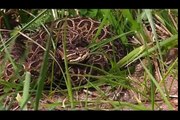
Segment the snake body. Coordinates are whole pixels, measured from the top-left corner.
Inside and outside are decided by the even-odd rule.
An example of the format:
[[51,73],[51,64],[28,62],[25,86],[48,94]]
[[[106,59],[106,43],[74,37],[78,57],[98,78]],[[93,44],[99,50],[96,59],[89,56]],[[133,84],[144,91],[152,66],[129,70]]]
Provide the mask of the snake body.
[[[53,71],[55,80],[60,80],[62,77],[62,70],[64,70],[64,64],[65,56],[67,59],[68,65],[68,69],[71,77],[72,85],[76,86],[87,83],[87,78],[83,74],[88,74],[97,75],[98,71],[86,66],[79,64],[84,64],[94,66],[107,71],[111,67],[110,60],[119,61],[125,54],[124,48],[119,39],[109,42],[103,45],[99,48],[97,48],[98,53],[92,52],[89,46],[93,44],[97,44],[108,38],[112,38],[114,35],[109,26],[105,25],[100,31],[99,35],[96,35],[101,23],[97,21],[90,18],[80,17],[74,17],[72,18],[66,18],[47,23],[46,28],[50,31],[52,38],[53,42],[50,47],[51,55],[48,60],[48,74]],[[26,36],[29,38],[20,36],[14,43],[10,52],[11,56],[17,65],[19,65],[21,69],[18,69],[17,74],[18,72],[20,76],[24,74],[24,71],[28,71],[32,74],[33,78],[37,78],[39,74],[42,65],[44,52],[45,50],[48,37],[48,32],[42,26],[38,31]],[[2,79],[7,80],[11,79],[14,75],[15,70],[14,70],[13,66],[9,60],[5,62],[2,54],[0,57],[0,62],[5,64],[5,68],[1,76]],[[66,46],[66,56],[65,55],[63,47],[63,40],[65,40]],[[55,56],[53,60],[51,56]],[[72,63],[78,63],[76,64],[70,64]],[[55,61],[53,65],[54,59]]]

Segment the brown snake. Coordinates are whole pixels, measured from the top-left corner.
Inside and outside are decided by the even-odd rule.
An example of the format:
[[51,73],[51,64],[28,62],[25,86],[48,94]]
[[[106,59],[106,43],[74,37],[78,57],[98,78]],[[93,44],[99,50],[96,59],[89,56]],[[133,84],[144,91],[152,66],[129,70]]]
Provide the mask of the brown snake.
[[[73,18],[66,18],[49,23],[45,24],[48,29],[52,29],[52,38],[54,42],[54,48],[51,44],[51,52],[54,56],[55,60],[53,68],[54,77],[57,81],[61,79],[62,75],[62,72],[58,65],[60,65],[64,71],[64,54],[62,40],[65,39],[66,41],[66,45],[67,59],[69,68],[69,72],[71,77],[72,85],[76,86],[87,83],[87,77],[83,76],[85,74],[89,74],[96,75],[100,74],[98,71],[86,66],[77,64],[70,64],[73,63],[78,63],[96,66],[97,67],[106,71],[111,67],[110,60],[119,61],[125,54],[123,47],[119,39],[110,42],[97,49],[97,53],[91,51],[88,46],[94,43],[99,43],[105,39],[111,38],[115,36],[111,31],[108,25],[103,27],[94,42],[93,40],[97,32],[101,22],[99,22],[90,18],[75,17]],[[24,71],[28,71],[32,74],[33,78],[37,78],[42,64],[43,58],[44,53],[48,37],[48,33],[44,28],[40,28],[39,31],[27,36],[33,40],[30,40],[22,36],[18,37],[13,46],[10,53],[13,59],[17,65],[21,67],[20,71],[16,71],[21,74],[18,75],[22,76],[24,73]],[[3,71],[1,79],[8,80],[15,76],[13,66],[9,60],[3,62],[3,55],[0,55],[0,63],[5,65],[5,69]],[[48,72],[48,77],[52,71],[53,60],[52,57],[49,57]]]

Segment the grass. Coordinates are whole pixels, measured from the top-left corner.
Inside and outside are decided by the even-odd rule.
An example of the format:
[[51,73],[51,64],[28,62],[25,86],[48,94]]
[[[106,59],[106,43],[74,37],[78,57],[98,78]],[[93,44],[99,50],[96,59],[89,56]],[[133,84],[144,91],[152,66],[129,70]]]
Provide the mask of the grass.
[[[70,100],[71,106],[71,108],[74,108],[73,96],[72,87],[70,74],[68,70],[68,62],[67,57],[63,57],[66,59],[64,59],[65,69],[66,78],[64,78],[65,80],[68,91],[68,95]],[[67,53],[66,48],[67,50],[66,45],[66,40],[67,42],[66,36],[67,32],[65,28],[65,34],[64,34],[62,42],[63,46],[64,56],[67,56]],[[66,23],[67,25],[67,22]]]
[[[66,56],[64,62],[65,66],[65,70],[61,69],[62,77],[65,81],[67,89],[62,89],[57,86],[53,89],[53,73],[49,78],[51,82],[50,90],[44,90],[44,84],[48,74],[47,69],[49,57],[51,58],[55,64],[58,61],[53,57],[56,44],[55,40],[51,38],[51,30],[47,29],[49,36],[46,48],[42,48],[45,52],[40,74],[35,85],[31,85],[31,75],[28,71],[23,75],[19,74],[20,69],[16,64],[23,64],[23,61],[16,62],[11,55],[11,48],[14,42],[19,35],[23,35],[29,40],[36,43],[32,38],[30,38],[23,33],[26,30],[34,30],[40,26],[45,27],[44,23],[58,19],[62,19],[64,14],[69,14],[69,16],[76,16],[77,10],[33,10],[19,10],[19,17],[24,18],[33,18],[23,23],[21,28],[15,27],[12,31],[11,37],[7,40],[3,41],[4,32],[0,32],[0,52],[5,56],[2,62],[2,67],[0,70],[0,84],[4,85],[4,94],[0,96],[0,108],[10,110],[15,103],[17,101],[20,106],[18,109],[25,110],[31,109],[40,110],[44,107],[49,110],[59,109],[64,110],[84,109],[87,110],[160,110],[162,109],[157,100],[157,95],[158,93],[164,104],[168,106],[167,110],[175,110],[174,106],[171,102],[170,96],[171,96],[170,88],[173,88],[173,84],[177,81],[178,77],[176,76],[178,67],[176,67],[178,62],[178,57],[174,55],[174,60],[170,65],[166,65],[166,55],[169,50],[178,46],[178,31],[177,22],[178,10],[174,9],[154,10],[145,9],[145,10],[138,9],[134,10],[128,9],[117,9],[113,10],[109,9],[108,10],[100,9],[85,9],[78,10],[80,16],[90,17],[97,20],[102,21],[94,38],[93,41],[95,41],[104,25],[110,24],[115,35],[112,38],[106,39],[98,43],[94,42],[87,47],[91,50],[92,54],[103,53],[100,49],[102,46],[117,39],[121,40],[126,49],[127,53],[120,61],[114,61],[111,57],[110,60],[111,67],[108,72],[92,65],[88,65],[80,63],[68,63]],[[88,74],[82,75],[74,75],[77,76],[86,76],[88,80],[87,84],[82,86],[72,87],[68,67],[71,64],[76,64],[90,67],[92,69],[102,71],[103,75],[98,75],[96,76]],[[5,81],[2,77],[6,61],[8,61],[12,64],[16,74],[9,81]],[[141,73],[141,76],[137,78],[133,76],[134,72],[133,68],[139,62],[144,69]],[[131,97],[123,101],[121,97],[125,89],[128,90],[134,98],[134,102],[130,101]],[[171,83],[169,90],[166,83],[171,75],[174,79]],[[4,29],[14,27],[9,23],[8,19],[4,19],[6,24]],[[151,29],[149,32],[142,21],[146,21]],[[63,43],[63,50],[66,51],[66,39],[64,36]],[[4,100],[7,101],[9,95],[13,98],[10,102],[5,105]],[[159,63],[158,68],[153,68],[155,60]],[[133,44],[128,42],[130,37],[137,43]],[[52,102],[44,104],[39,101],[46,101],[48,100]],[[17,79],[21,80],[19,83],[11,82]],[[157,70],[159,79],[153,71]],[[7,14],[1,11],[3,18]],[[139,82],[141,77],[143,78],[143,82]],[[142,60],[148,61],[146,65]],[[58,99],[57,99],[52,96],[58,96]],[[90,81],[93,79],[97,79],[94,81]],[[12,88],[16,90],[12,92]],[[164,40],[160,38],[165,37]],[[105,108],[102,107],[104,104]],[[111,106],[107,108],[106,106]]]

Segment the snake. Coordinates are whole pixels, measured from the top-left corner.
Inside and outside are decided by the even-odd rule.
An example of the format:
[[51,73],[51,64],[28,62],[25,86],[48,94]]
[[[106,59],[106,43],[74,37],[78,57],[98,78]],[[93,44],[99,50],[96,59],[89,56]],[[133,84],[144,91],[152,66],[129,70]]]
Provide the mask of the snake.
[[[88,79],[85,74],[97,75],[104,74],[93,67],[98,68],[107,71],[111,68],[111,61],[116,61],[117,62],[124,57],[126,53],[124,49],[123,45],[120,39],[111,40],[107,42],[107,40],[115,36],[116,34],[112,32],[110,24],[106,24],[101,27],[101,22],[97,20],[87,17],[77,17],[69,17],[60,19],[50,22],[46,23],[44,27],[40,27],[38,30],[31,32],[25,32],[21,36],[17,37],[13,44],[10,48],[9,52],[16,66],[20,68],[16,72],[20,77],[24,75],[25,71],[29,71],[33,79],[37,79],[40,73],[40,70],[43,62],[43,58],[46,48],[47,42],[49,34],[51,35],[51,42],[49,55],[48,60],[48,66],[46,66],[48,70],[47,76],[53,75],[55,81],[59,81],[64,78],[62,73],[65,69],[65,60],[67,60],[68,66],[68,70],[70,75],[72,86],[77,86],[81,85],[86,84]],[[2,70],[1,79],[8,81],[14,77],[16,77],[15,70],[12,63],[9,59],[5,59],[2,53],[0,56],[0,63],[4,65],[4,69]],[[89,46],[98,44],[102,43],[100,47],[98,46],[95,51],[91,51],[93,47],[89,47]],[[9,37],[3,36],[4,39]],[[1,53],[5,52],[3,50]],[[27,37],[23,36],[26,35]]]

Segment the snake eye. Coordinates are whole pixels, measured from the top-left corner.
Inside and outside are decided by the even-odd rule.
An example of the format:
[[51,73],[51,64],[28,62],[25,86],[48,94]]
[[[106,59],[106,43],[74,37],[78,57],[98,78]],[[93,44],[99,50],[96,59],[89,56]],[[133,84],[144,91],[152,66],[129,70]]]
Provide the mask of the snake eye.
[[76,52],[76,55],[79,55],[79,52]]

